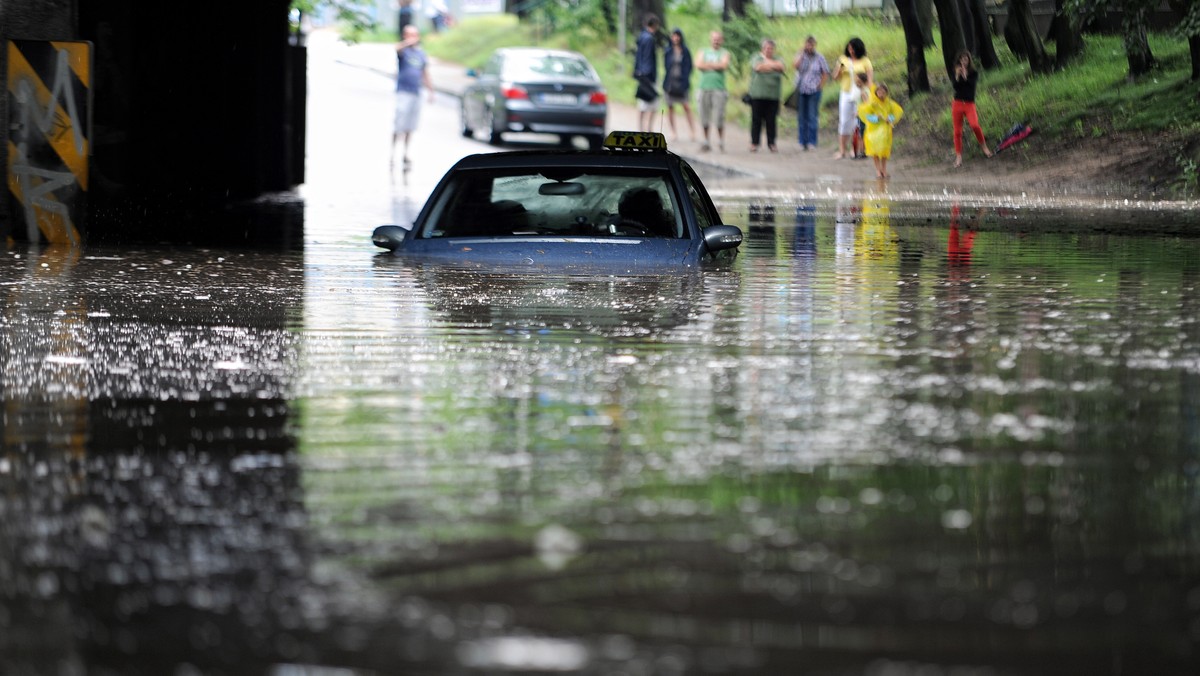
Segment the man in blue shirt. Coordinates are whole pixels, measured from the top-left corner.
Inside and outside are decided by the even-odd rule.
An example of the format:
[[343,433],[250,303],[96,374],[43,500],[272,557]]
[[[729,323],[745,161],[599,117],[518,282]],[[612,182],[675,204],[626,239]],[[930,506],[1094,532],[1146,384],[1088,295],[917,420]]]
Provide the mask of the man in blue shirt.
[[656,86],[657,78],[657,51],[656,34],[660,24],[659,18],[651,12],[645,16],[644,29],[637,39],[633,75],[638,84],[637,95],[637,105],[639,113],[639,131],[654,131],[654,118],[660,102]]
[[420,39],[419,29],[414,25],[409,24],[403,28],[403,40],[396,45],[398,64],[396,86],[394,129],[392,144],[392,161],[394,165],[394,148],[402,136],[404,141],[403,166],[406,171],[411,165],[408,154],[410,138],[418,122],[421,104],[420,91],[422,84],[428,89],[430,102],[434,97],[434,91],[428,73],[428,55],[419,47]]

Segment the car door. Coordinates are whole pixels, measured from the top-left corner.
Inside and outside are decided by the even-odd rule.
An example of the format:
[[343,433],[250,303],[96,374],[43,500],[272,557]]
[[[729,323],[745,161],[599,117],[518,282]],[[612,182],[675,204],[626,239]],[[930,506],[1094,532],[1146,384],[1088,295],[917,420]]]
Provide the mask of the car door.
[[466,95],[466,108],[471,127],[475,129],[487,129],[490,123],[490,116],[489,111],[499,86],[499,75],[502,58],[501,53],[496,53],[491,56],[476,80],[468,89]]

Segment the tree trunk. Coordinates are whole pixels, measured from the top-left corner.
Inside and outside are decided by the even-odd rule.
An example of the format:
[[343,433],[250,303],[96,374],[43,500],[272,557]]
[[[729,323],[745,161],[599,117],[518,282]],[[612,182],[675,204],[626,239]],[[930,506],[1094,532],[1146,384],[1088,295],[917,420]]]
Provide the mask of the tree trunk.
[[1053,64],[1046,52],[1045,48],[1033,17],[1029,0],[1009,0],[1009,24],[1014,24],[1019,48],[1028,61],[1033,73],[1042,74],[1051,72]]
[[1025,61],[1027,57],[1023,50],[1023,41],[1017,23],[1011,14],[1011,2],[1008,7],[1008,11],[1003,32],[1003,36],[1009,49],[1018,60]]
[[972,14],[973,10],[969,0],[955,0],[963,32],[963,36],[966,48],[969,51],[973,54],[977,54],[978,41]]
[[[530,3],[520,0],[505,0],[508,4],[506,11],[517,15],[520,21],[524,21],[529,18],[531,8]],[[421,4],[415,1],[412,6],[416,12],[421,12]]]
[[1191,81],[1196,82],[1200,82],[1200,35],[1196,35],[1188,38],[1191,66]]
[[601,5],[601,10],[609,36],[616,36],[618,32],[619,14],[618,0],[602,0]]
[[1134,78],[1149,73],[1156,65],[1156,61],[1150,49],[1147,33],[1147,15],[1150,9],[1146,4],[1138,2],[1125,2],[1123,7],[1124,13],[1123,28],[1124,40],[1129,68],[1129,77]]
[[1184,25],[1190,26],[1190,31],[1184,31],[1188,38],[1191,66],[1191,78],[1193,82],[1200,81],[1200,3],[1196,3],[1195,0],[1170,0],[1170,5],[1182,18]]
[[933,0],[936,8],[941,37],[942,50],[947,77],[953,78],[953,63],[958,53],[967,48],[963,25],[956,0]]
[[927,48],[935,46],[933,27],[935,23],[932,0],[915,0],[915,9],[920,22],[923,46]]
[[728,21],[735,17],[745,16],[745,8],[747,4],[752,4],[753,0],[724,0],[722,16],[722,21]]
[[976,46],[973,52],[979,57],[981,66],[985,69],[991,69],[998,68],[1001,64],[995,51],[984,0],[968,0],[968,6],[971,10],[971,21],[976,37]]
[[905,36],[907,56],[907,89],[909,97],[918,92],[931,92],[924,52],[924,39],[916,5],[921,0],[895,0],[895,4],[899,13]]
[[635,40],[644,27],[646,15],[652,13],[660,19],[660,28],[658,34],[660,38],[665,34],[666,21],[665,10],[665,0],[632,0],[627,7],[627,22],[626,26],[629,33]]
[[1125,42],[1129,67],[1129,77],[1135,78],[1148,73],[1157,65],[1156,59],[1151,52],[1145,28],[1141,26],[1140,30],[1126,31]]
[[1083,21],[1079,14],[1067,7],[1067,0],[1056,0],[1056,13],[1050,27],[1050,35],[1055,44],[1055,53],[1056,68],[1063,69],[1069,61],[1082,53],[1084,46],[1082,33]]

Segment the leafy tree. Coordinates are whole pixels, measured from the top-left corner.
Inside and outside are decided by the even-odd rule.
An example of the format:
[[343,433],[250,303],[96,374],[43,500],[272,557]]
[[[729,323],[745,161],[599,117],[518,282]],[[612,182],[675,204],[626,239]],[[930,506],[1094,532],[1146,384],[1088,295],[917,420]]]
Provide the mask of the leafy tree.
[[767,37],[766,32],[767,19],[757,5],[747,4],[743,8],[744,14],[730,17],[723,23],[723,31],[725,38],[725,46],[733,56],[730,70],[737,76],[742,75],[752,56],[759,51],[763,39]]
[[351,41],[357,40],[361,35],[374,29],[376,25],[367,9],[374,5],[368,0],[292,0],[291,9],[297,12],[302,16],[315,14],[318,9],[329,8],[333,10],[338,21],[346,25],[348,29],[344,37]]
[[[570,48],[578,48],[587,42],[604,40],[617,34],[619,21],[617,13],[615,0],[578,0],[574,2],[545,2],[534,10],[534,14],[544,19],[553,32],[567,34]],[[638,33],[632,33],[631,43]]]
[[1149,73],[1157,64],[1148,43],[1148,16],[1161,4],[1161,0],[1067,0],[1066,7],[1077,13],[1086,20],[1108,11],[1120,12],[1122,17],[1121,29],[1129,68],[1129,77],[1133,78]]

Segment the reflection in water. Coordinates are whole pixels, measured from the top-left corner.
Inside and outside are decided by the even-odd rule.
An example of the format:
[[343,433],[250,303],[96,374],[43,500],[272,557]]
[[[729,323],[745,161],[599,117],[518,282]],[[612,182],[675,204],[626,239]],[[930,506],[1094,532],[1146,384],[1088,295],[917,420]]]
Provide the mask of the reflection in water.
[[7,436],[0,472],[0,656],[15,665],[151,664],[140,673],[170,673],[181,662],[207,672],[277,673],[283,664],[311,664],[381,673],[1061,673],[1192,673],[1200,639],[1200,421],[1199,242],[1178,238],[1016,234],[992,210],[947,206],[919,212],[882,191],[844,204],[818,202],[757,217],[738,260],[728,271],[627,277],[510,274],[417,265],[336,242],[293,256],[166,255],[152,251],[85,257],[68,265],[71,284],[11,255],[0,274],[13,300],[5,315]]
[[283,628],[303,630],[308,623],[296,613],[305,600],[305,518],[295,459],[287,389],[294,367],[294,338],[287,328],[298,305],[296,268],[285,255],[206,251],[57,250],[10,250],[0,264],[0,282],[8,291],[0,328],[4,399],[0,483],[0,673],[171,673],[182,659],[207,669],[252,668],[252,655],[283,636]]
[[[1196,457],[1158,450],[1197,445],[1186,427],[1134,416],[1115,428],[1109,410],[1134,385],[1157,411],[1194,409],[1177,388],[1149,386],[1200,353],[1200,346],[1152,327],[1194,322],[1159,290],[1194,288],[1178,272],[1192,254],[1157,240],[1024,237],[974,230],[948,211],[937,226],[898,221],[886,194],[855,203],[837,223],[802,207],[787,227],[756,218],[735,273],[677,280],[529,279],[382,263],[375,273],[400,281],[394,301],[424,298],[420,322],[385,312],[403,348],[375,355],[379,388],[334,387],[357,404],[334,415],[314,400],[303,454],[326,471],[307,473],[306,492],[320,531],[397,594],[470,614],[446,633],[460,637],[458,664],[500,668],[504,649],[589,674],[613,669],[779,673],[805,667],[833,672],[964,666],[1004,673],[1052,673],[1064,659],[1086,671],[1108,672],[1116,650],[1122,663],[1177,674],[1193,653],[1196,532],[1185,525],[1197,514]],[[1147,334],[1137,353],[1149,359],[1156,344],[1178,358],[1128,371],[1111,355],[1130,332]],[[1109,268],[1135,260],[1144,273],[1110,296]],[[322,432],[354,423],[373,420],[351,449]],[[1143,318],[1120,330],[1105,330],[1110,317],[1131,312]],[[528,632],[567,643],[522,642]],[[485,624],[503,638],[480,643]],[[315,374],[335,372],[321,361],[310,364]]]

